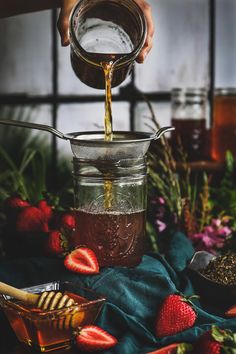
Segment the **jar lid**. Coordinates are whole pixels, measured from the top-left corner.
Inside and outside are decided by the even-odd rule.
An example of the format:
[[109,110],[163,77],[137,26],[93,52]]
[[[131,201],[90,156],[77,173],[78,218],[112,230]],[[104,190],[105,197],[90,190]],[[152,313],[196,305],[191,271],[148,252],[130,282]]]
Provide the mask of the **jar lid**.
[[200,103],[205,101],[207,96],[207,90],[204,88],[193,88],[189,87],[191,88],[173,88],[171,92],[172,103],[173,102],[178,103],[193,102]]
[[173,103],[184,103],[185,101],[185,94],[184,89],[180,88],[173,88],[171,92],[171,99]]
[[186,89],[186,102],[192,104],[196,103],[197,104],[201,104],[205,102],[206,100],[207,94],[207,90],[204,88],[190,88]]
[[214,95],[221,96],[235,96],[236,94],[236,88],[234,87],[228,87],[224,88],[216,88],[214,92],[216,94]]

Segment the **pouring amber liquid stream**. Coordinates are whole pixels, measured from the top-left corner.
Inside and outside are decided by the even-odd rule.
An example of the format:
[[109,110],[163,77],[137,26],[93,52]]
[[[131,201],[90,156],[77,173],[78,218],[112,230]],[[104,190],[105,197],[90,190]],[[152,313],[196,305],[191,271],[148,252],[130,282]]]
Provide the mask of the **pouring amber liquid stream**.
[[[101,66],[102,66],[104,72],[105,84],[105,110],[104,127],[105,133],[104,140],[108,142],[112,141],[113,137],[112,118],[112,111],[111,107],[112,103],[112,98],[111,89],[112,77],[116,61],[110,61],[108,62],[101,62]],[[105,200],[104,204],[105,210],[107,210],[111,209],[112,205],[113,198],[112,193],[112,182],[109,178],[109,174],[108,173],[105,177],[104,186]]]

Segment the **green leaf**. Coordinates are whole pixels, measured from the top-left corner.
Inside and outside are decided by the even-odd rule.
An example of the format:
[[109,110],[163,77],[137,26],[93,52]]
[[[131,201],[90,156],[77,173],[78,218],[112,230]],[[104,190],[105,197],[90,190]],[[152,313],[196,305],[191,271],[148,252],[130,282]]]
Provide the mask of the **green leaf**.
[[177,347],[177,349],[176,354],[184,354],[192,351],[193,349],[193,345],[188,343],[180,343]]
[[147,235],[151,243],[152,250],[155,252],[158,252],[159,249],[157,239],[157,232],[151,223],[147,221],[146,223],[146,227]]

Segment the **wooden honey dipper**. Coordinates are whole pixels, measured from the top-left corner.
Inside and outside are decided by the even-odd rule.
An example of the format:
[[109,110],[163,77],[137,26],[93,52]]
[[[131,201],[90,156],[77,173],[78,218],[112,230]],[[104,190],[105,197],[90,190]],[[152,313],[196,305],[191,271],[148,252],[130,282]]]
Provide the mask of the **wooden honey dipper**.
[[0,294],[8,295],[16,299],[25,303],[26,304],[35,306],[40,309],[45,310],[52,310],[65,308],[75,304],[75,301],[67,295],[63,295],[60,291],[48,291],[50,292],[45,291],[40,294],[36,294],[30,293],[25,291],[11,286],[0,281]]
[[[79,305],[71,298],[66,294],[63,295],[60,291],[45,291],[40,294],[34,294],[11,286],[0,281],[0,294],[7,295],[25,303],[26,304],[31,305],[43,310],[60,310],[60,313],[58,313],[58,318],[49,321],[49,325],[61,330],[70,328],[75,329],[79,327],[85,316],[85,311],[79,311]],[[69,307],[73,305],[78,305],[71,309]]]

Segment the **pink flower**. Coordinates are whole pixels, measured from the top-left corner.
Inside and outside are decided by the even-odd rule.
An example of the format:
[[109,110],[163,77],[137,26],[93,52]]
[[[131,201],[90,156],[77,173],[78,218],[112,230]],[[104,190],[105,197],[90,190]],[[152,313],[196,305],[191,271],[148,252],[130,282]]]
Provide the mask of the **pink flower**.
[[159,220],[155,220],[157,221],[155,222],[157,226],[159,232],[161,232],[165,230],[167,226],[165,223]]
[[204,245],[208,248],[210,248],[214,246],[215,244],[215,240],[207,234],[202,234],[202,241]]
[[159,197],[158,199],[159,203],[160,204],[164,205],[165,203],[165,199],[163,197]]
[[205,226],[203,229],[203,232],[210,234],[214,233],[214,229],[211,225],[207,225],[209,226]]
[[192,240],[194,247],[198,250],[204,250],[208,251],[212,253],[216,253],[216,250],[222,248],[226,239],[226,237],[230,235],[232,232],[231,228],[227,226],[223,226],[230,220],[228,218],[222,219],[224,218],[213,218],[210,225],[205,225],[202,231],[202,232],[191,235],[188,237]]
[[228,236],[232,233],[232,231],[228,226],[224,226],[218,230],[218,235],[221,236],[227,237]]
[[221,219],[217,219],[213,218],[211,221],[212,226],[217,227],[217,228],[221,226]]
[[158,197],[156,196],[152,198],[151,201],[152,204],[157,204],[162,205],[166,204],[165,201],[166,200],[162,197]]

